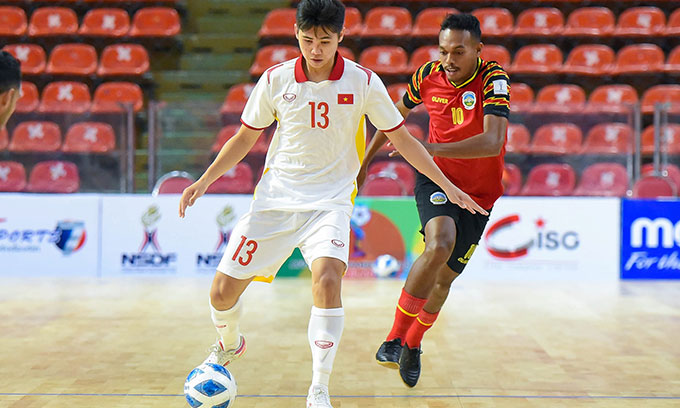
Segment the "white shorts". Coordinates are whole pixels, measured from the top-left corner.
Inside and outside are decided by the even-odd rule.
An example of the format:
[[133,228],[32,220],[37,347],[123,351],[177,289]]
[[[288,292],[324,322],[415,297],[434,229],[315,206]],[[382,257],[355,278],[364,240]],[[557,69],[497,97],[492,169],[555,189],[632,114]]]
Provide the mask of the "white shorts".
[[238,279],[247,279],[253,277],[261,277],[256,280],[271,282],[280,268],[296,247],[299,247],[309,268],[316,258],[329,257],[339,259],[347,266],[349,254],[350,228],[350,216],[342,211],[316,211],[296,212],[271,210],[257,211],[251,210],[239,219],[232,232],[223,256],[217,268],[219,272]]

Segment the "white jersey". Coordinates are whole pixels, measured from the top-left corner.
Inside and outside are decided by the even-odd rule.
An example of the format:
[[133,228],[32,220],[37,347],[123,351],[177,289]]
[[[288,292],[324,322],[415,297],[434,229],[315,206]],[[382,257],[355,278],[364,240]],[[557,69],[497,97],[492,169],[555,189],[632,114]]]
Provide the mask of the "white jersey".
[[253,208],[299,211],[320,210],[341,210],[351,214],[354,198],[357,194],[356,179],[365,151],[365,114],[379,130],[392,131],[404,124],[404,119],[391,100],[381,79],[371,71],[337,55],[335,64],[328,80],[317,83],[308,81],[302,67],[302,57],[273,66],[263,74],[254,88],[242,113],[241,122],[251,129],[264,129],[277,119],[278,125],[267,153],[263,175],[255,190]]

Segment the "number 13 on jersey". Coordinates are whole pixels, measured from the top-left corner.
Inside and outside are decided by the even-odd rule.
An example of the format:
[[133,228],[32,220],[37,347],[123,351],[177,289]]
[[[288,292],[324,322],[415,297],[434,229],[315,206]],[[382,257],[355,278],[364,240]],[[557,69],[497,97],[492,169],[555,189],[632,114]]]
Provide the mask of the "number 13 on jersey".
[[[329,105],[325,102],[319,102],[318,104],[315,102],[309,102],[311,109],[311,127],[313,128],[318,127],[324,129],[328,128],[329,122],[328,114],[329,112]],[[317,115],[318,114],[319,118],[317,121]]]

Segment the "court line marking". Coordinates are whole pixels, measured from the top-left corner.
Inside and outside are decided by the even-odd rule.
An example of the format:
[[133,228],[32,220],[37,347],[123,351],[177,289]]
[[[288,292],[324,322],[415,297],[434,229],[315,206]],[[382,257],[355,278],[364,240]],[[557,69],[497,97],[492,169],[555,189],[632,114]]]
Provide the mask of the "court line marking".
[[[504,398],[521,399],[591,399],[595,400],[600,399],[627,400],[680,400],[680,396],[618,396],[596,395],[591,396],[587,395],[566,395],[562,396],[544,395],[486,395],[466,394],[464,395],[331,395],[332,398],[381,398],[385,399],[396,398],[438,398],[442,399],[451,398],[479,398],[500,399]],[[16,393],[0,392],[0,396],[90,396],[113,397],[184,397],[184,394],[137,394],[115,393]],[[258,395],[247,395],[238,395],[239,398],[306,398],[306,395],[276,395],[272,394]]]

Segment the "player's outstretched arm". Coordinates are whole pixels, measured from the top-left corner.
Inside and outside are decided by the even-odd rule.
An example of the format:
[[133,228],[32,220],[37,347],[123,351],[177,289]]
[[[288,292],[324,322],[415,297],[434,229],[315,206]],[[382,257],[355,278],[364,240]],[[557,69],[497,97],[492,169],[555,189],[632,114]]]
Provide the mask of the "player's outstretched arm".
[[[370,163],[380,149],[388,140],[387,136],[381,130],[376,130],[368,146],[367,146],[365,155],[357,179],[357,187],[360,189],[364,182],[366,177],[368,167]],[[409,115],[412,110],[405,106],[402,100],[399,100],[395,105],[405,120]]]
[[497,156],[501,153],[505,140],[506,131],[508,126],[508,120],[503,117],[487,113],[484,117],[484,132],[466,139],[458,142],[446,143],[428,144],[427,149],[435,156],[453,158],[474,158],[493,157]]
[[234,136],[229,139],[223,146],[215,159],[201,177],[194,183],[183,191],[179,205],[179,216],[183,219],[187,207],[192,206],[199,197],[202,196],[210,185],[221,176],[243,159],[252,148],[261,134],[263,130],[254,130],[242,125]]
[[473,213],[480,213],[488,216],[488,212],[481,207],[464,192],[456,186],[445,176],[434,162],[428,152],[418,140],[412,136],[404,126],[400,126],[399,128],[386,134],[395,147],[407,161],[423,174],[429,178],[443,189],[450,201]]

